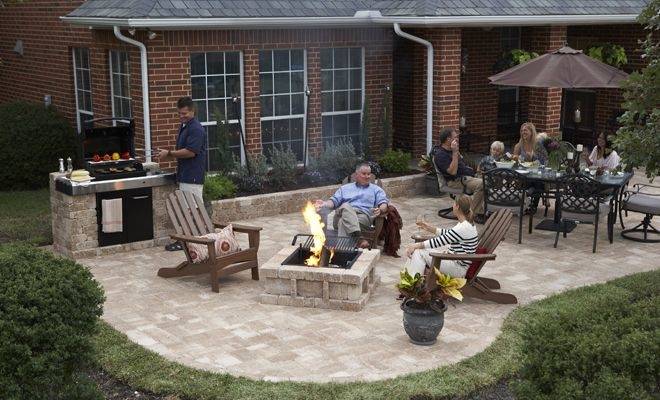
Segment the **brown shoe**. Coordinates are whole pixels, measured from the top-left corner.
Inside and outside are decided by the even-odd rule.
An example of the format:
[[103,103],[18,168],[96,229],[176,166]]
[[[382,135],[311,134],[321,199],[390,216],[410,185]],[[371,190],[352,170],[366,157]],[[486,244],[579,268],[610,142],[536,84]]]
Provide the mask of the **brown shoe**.
[[364,239],[362,239],[358,241],[357,248],[364,249],[370,248],[370,244],[368,240]]

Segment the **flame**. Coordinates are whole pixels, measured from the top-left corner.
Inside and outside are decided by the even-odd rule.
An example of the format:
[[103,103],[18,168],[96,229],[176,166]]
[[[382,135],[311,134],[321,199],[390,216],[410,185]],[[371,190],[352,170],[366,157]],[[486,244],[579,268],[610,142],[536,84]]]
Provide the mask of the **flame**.
[[311,248],[312,255],[304,263],[309,266],[319,266],[321,253],[324,244],[326,240],[323,229],[324,225],[321,221],[321,217],[316,211],[315,207],[311,202],[307,202],[305,209],[303,211],[303,216],[305,221],[310,227],[310,231],[313,236],[313,245]]

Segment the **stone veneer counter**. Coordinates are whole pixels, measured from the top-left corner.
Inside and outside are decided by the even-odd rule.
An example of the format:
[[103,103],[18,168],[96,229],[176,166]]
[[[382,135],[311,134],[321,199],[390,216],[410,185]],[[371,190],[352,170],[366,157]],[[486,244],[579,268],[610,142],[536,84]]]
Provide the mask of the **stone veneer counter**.
[[[163,174],[123,180],[95,182],[82,185],[87,187],[84,194],[70,195],[56,189],[56,179],[66,175],[61,173],[50,173],[50,197],[53,240],[53,250],[58,253],[74,259],[84,258],[146,248],[165,244],[169,242],[169,235],[174,232],[166,210],[165,203],[167,196],[175,190],[175,181],[172,174]],[[113,182],[121,189],[132,187],[151,187],[152,191],[153,223],[153,239],[135,242],[99,247],[97,215],[97,205],[95,189],[109,187]],[[62,184],[60,180],[60,190]]]

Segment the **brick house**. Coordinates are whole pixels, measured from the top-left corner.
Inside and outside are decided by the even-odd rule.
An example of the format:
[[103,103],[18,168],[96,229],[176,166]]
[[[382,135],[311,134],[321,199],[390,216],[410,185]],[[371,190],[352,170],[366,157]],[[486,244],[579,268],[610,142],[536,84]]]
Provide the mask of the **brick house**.
[[[509,1],[381,1],[215,0],[53,1],[31,0],[0,7],[0,102],[22,99],[43,103],[45,97],[79,128],[83,120],[110,117],[135,118],[137,148],[173,148],[178,125],[175,103],[180,96],[191,95],[196,102],[198,117],[208,131],[209,169],[213,170],[218,138],[218,121],[227,118],[230,131],[238,132],[240,120],[248,152],[266,152],[275,145],[288,145],[300,158],[320,152],[324,142],[358,138],[365,102],[369,109],[372,149],[380,148],[385,100],[391,102],[395,147],[422,154],[443,126],[458,126],[462,118],[470,135],[472,150],[485,151],[490,141],[497,139],[510,143],[516,139],[519,124],[530,119],[540,130],[554,134],[563,129],[574,129],[570,115],[573,105],[580,100],[584,118],[576,139],[590,144],[593,132],[616,129],[613,118],[619,112],[622,91],[613,89],[563,91],[559,89],[498,88],[487,83],[492,67],[504,50],[519,48],[544,54],[566,43],[578,49],[597,42],[610,42],[624,46],[628,56],[627,73],[642,66],[637,41],[646,34],[634,20],[648,1],[634,0],[624,2],[582,1],[579,7],[569,0],[519,1],[516,6],[504,7]],[[433,53],[431,104],[427,102],[427,54]],[[237,155],[244,158],[236,135],[231,136],[230,145]]]

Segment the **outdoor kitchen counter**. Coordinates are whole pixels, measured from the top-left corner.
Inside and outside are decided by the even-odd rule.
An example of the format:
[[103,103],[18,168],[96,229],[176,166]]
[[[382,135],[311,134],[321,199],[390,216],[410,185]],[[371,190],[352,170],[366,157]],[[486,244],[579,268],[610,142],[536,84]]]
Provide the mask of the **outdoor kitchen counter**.
[[[78,259],[163,245],[169,242],[169,235],[175,232],[166,211],[166,199],[176,188],[174,173],[159,173],[147,176],[83,183],[70,182],[63,173],[50,173],[50,195],[53,243],[54,251],[70,258]],[[101,200],[123,197],[123,233],[104,233],[101,228]]]

